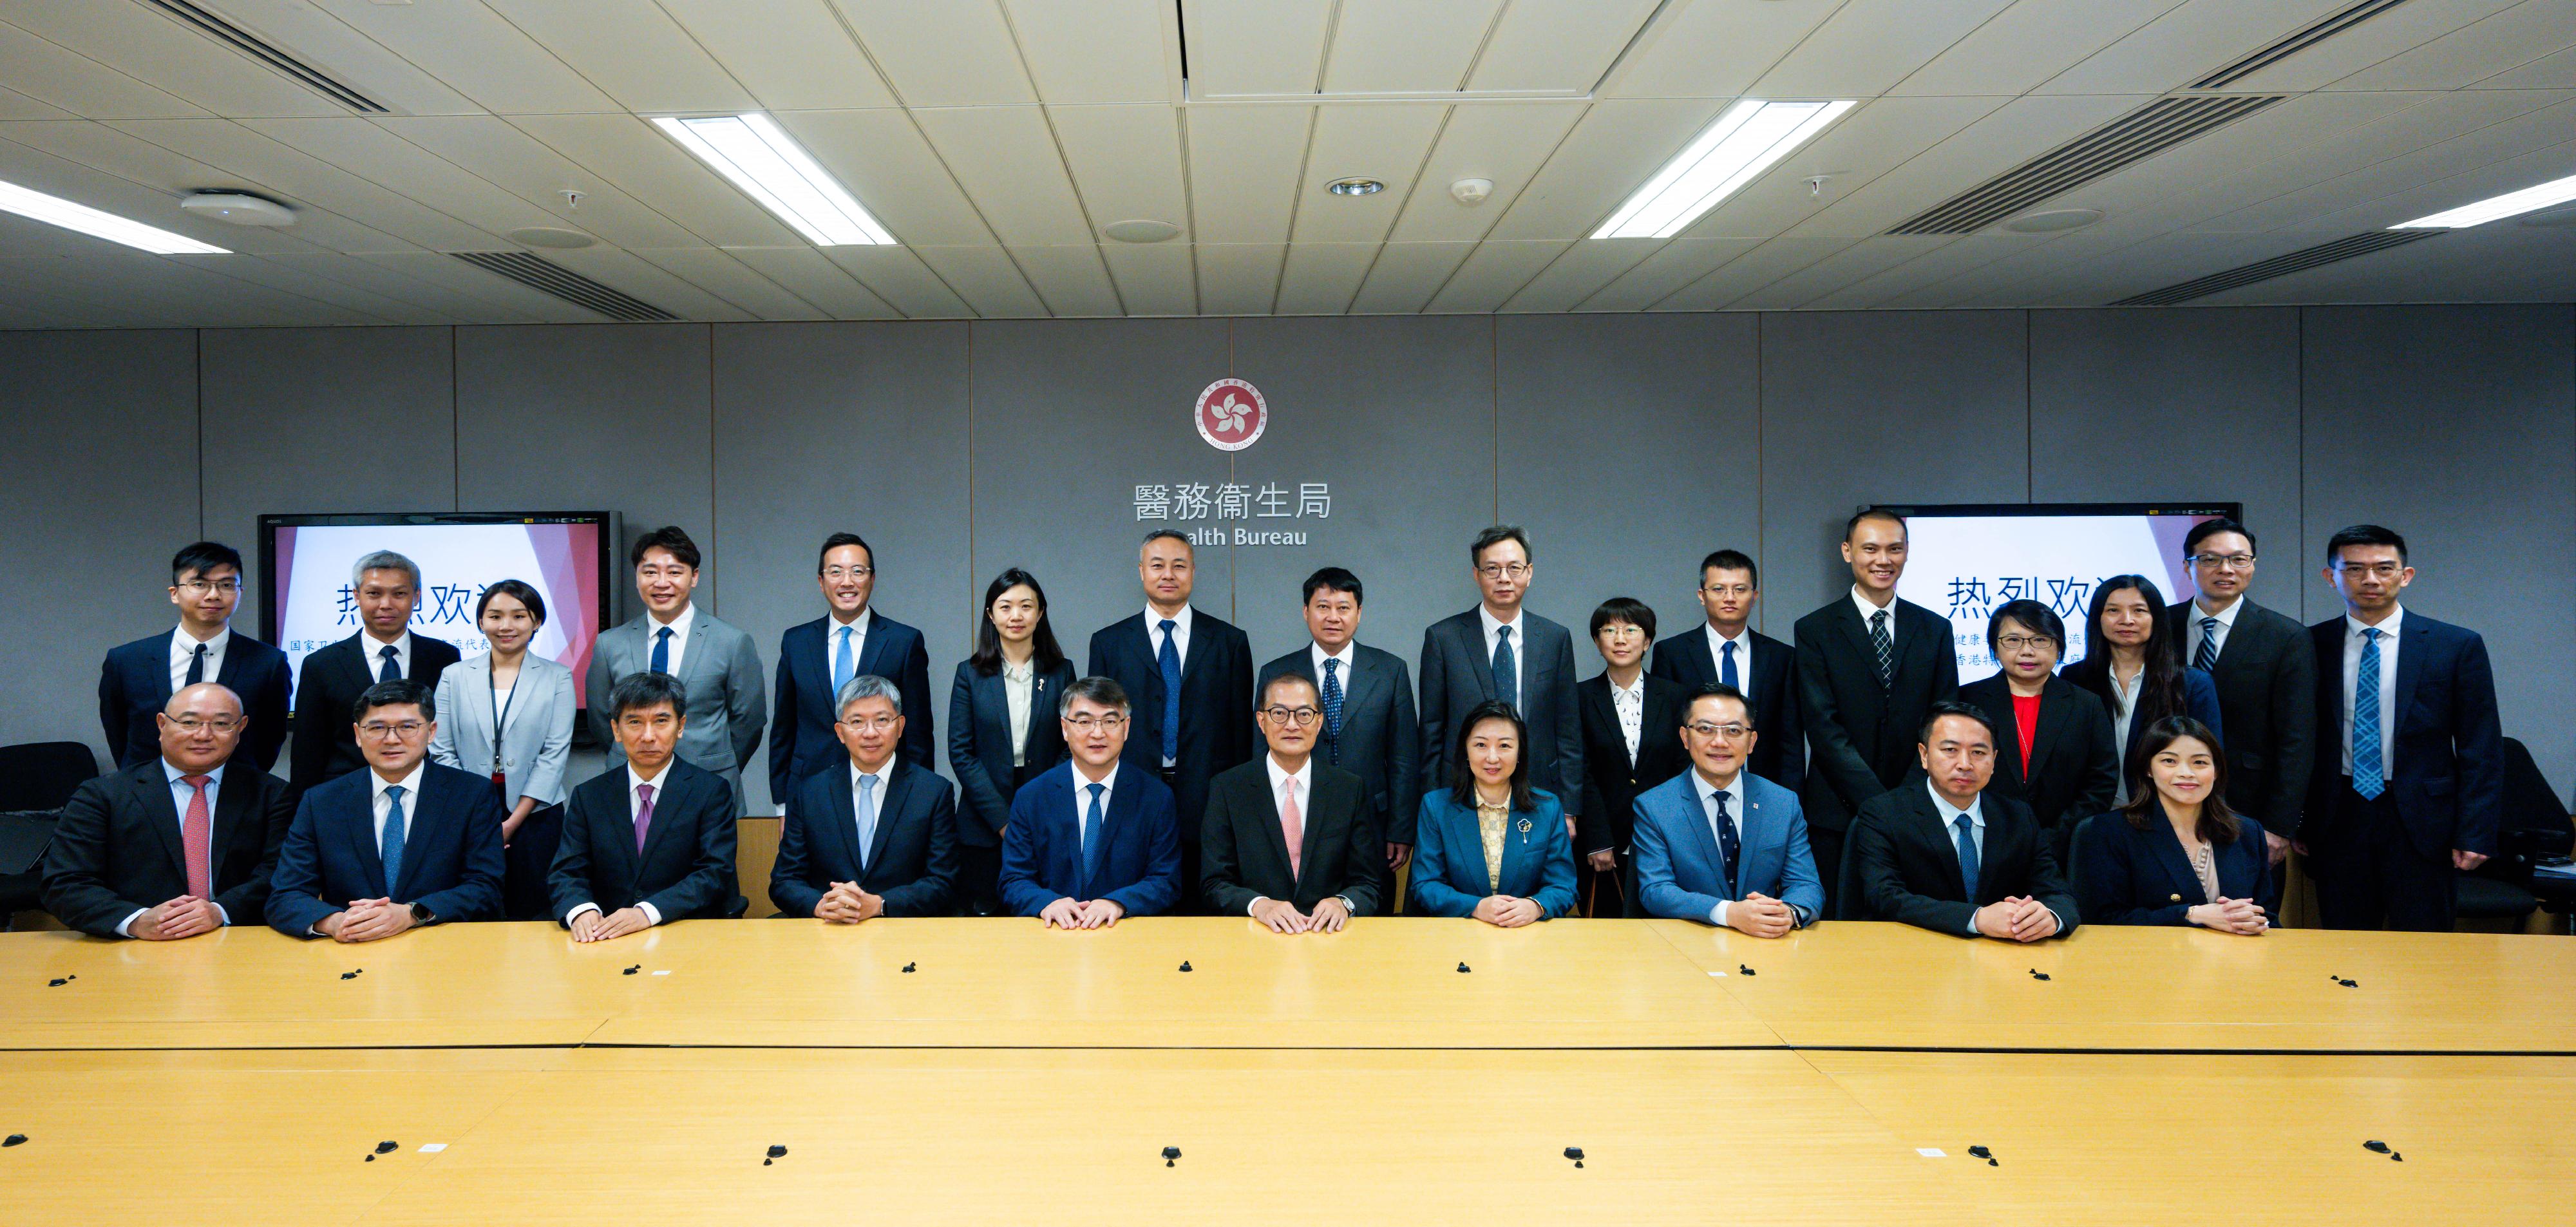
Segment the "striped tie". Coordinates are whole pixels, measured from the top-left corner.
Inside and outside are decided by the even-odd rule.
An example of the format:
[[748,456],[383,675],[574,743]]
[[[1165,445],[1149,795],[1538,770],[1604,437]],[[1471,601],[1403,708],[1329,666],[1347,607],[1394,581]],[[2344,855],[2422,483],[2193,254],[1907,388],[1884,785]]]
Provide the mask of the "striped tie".
[[2193,659],[2192,667],[2206,673],[2214,670],[2218,654],[2217,633],[2220,621],[2214,617],[2204,617],[2201,621],[2202,637]]
[[2351,725],[2351,779],[2354,790],[2366,799],[2375,799],[2385,791],[2380,713],[2381,675],[2380,653],[2376,645],[2383,632],[2375,628],[2362,630],[2364,641],[2357,668]]
[[1883,689],[1892,687],[1893,669],[1892,640],[1888,630],[1889,611],[1882,609],[1873,614],[1871,620],[1871,639],[1875,651],[1877,676]]

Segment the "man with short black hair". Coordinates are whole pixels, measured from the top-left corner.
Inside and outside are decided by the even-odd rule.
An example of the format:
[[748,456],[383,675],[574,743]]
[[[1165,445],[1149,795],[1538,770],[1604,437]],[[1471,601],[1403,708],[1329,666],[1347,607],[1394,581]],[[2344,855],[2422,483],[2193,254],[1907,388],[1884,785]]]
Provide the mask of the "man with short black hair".
[[1393,653],[1355,642],[1362,616],[1362,585],[1359,577],[1344,568],[1327,566],[1312,573],[1304,583],[1302,612],[1312,640],[1307,647],[1282,655],[1262,667],[1256,685],[1263,693],[1279,676],[1301,676],[1316,686],[1323,719],[1314,753],[1327,764],[1362,778],[1364,814],[1382,848],[1387,872],[1402,867],[1410,857],[1421,794],[1417,713],[1409,666]]
[[1897,920],[1940,933],[2030,942],[2070,933],[2079,921],[2074,897],[2031,810],[2019,801],[1989,790],[1998,752],[1996,728],[1979,708],[1954,700],[1933,702],[1917,739],[1918,760],[1927,777],[1920,785],[1909,781],[1864,804],[1849,831],[1852,895],[1844,914],[1857,919]]
[[408,627],[419,606],[424,583],[418,565],[400,553],[380,549],[358,559],[351,569],[351,596],[362,628],[351,636],[307,654],[296,677],[291,777],[299,793],[364,768],[371,757],[351,736],[345,716],[362,693],[387,680],[416,680],[434,689],[442,671],[460,660],[459,650],[444,640],[412,634]]
[[101,725],[112,761],[126,769],[161,758],[160,714],[176,692],[201,683],[219,683],[239,696],[246,725],[235,755],[264,773],[272,768],[287,735],[290,670],[285,656],[279,649],[229,628],[245,581],[240,553],[218,542],[200,541],[182,548],[172,559],[169,598],[180,614],[176,631],[149,636],[111,649],[103,661],[99,692]]
[[678,919],[737,916],[737,817],[733,789],[721,777],[679,759],[676,752],[686,733],[686,689],[669,674],[648,671],[622,677],[600,703],[609,715],[622,762],[572,790],[547,884],[554,912],[576,943],[610,940]]
[[1471,577],[1480,595],[1478,606],[1427,627],[1420,661],[1420,757],[1424,790],[1449,787],[1448,761],[1461,719],[1480,703],[1499,700],[1513,705],[1527,727],[1526,757],[1530,784],[1554,794],[1563,808],[1569,842],[1573,839],[1586,795],[1583,737],[1576,695],[1578,680],[1568,628],[1525,610],[1525,600],[1534,577],[1534,557],[1528,535],[1517,525],[1495,525],[1481,531],[1470,544]]
[[1696,595],[1705,614],[1704,620],[1655,644],[1649,673],[1677,682],[1694,694],[1716,683],[1735,687],[1752,705],[1753,724],[1762,730],[1751,759],[1743,766],[1757,776],[1795,792],[1802,789],[1806,772],[1806,745],[1800,713],[1795,649],[1750,627],[1760,596],[1758,566],[1748,554],[1729,548],[1710,552],[1701,564]]
[[796,804],[787,813],[769,887],[770,899],[789,917],[811,917],[834,923],[858,923],[884,916],[946,915],[952,911],[958,872],[954,786],[928,768],[902,758],[898,749],[908,741],[902,709],[906,695],[888,678],[861,674],[842,685],[835,728],[845,749],[840,767],[809,774]]
[[641,672],[662,672],[680,681],[688,696],[680,712],[686,727],[678,752],[682,761],[725,778],[737,816],[746,811],[741,773],[759,745],[767,716],[759,658],[750,635],[693,605],[693,594],[701,579],[699,549],[683,529],[666,525],[642,536],[630,553],[637,590],[647,612],[598,636],[587,675],[591,730],[607,748],[611,768],[623,762],[606,707],[601,701],[624,677]]
[[1129,695],[1115,679],[1097,675],[1081,678],[1065,689],[1058,705],[1060,726],[1071,757],[1066,766],[1033,778],[1014,796],[1003,844],[999,891],[1006,906],[1018,915],[1038,918],[1054,929],[1109,928],[1126,916],[1162,914],[1182,897],[1181,850],[1171,791],[1154,772],[1121,761],[1132,723]]
[[1822,918],[1825,896],[1813,861],[1798,795],[1744,768],[1760,739],[1751,704],[1733,687],[1713,682],[1689,699],[1683,710],[1680,733],[1691,767],[1639,796],[1634,803],[1637,894],[1642,908],[1631,914],[1698,921],[1766,938],[1782,936]]
[[879,567],[868,542],[852,532],[835,532],[824,541],[818,557],[818,584],[828,606],[825,616],[787,629],[781,636],[768,754],[771,800],[783,810],[791,808],[804,778],[847,760],[834,703],[839,691],[857,676],[880,676],[896,684],[904,701],[902,757],[921,768],[935,771],[934,736],[924,640],[919,630],[879,613],[872,600]]
[[1365,788],[1357,775],[1317,761],[1315,751],[1324,714],[1313,682],[1285,672],[1266,684],[1257,718],[1268,748],[1260,760],[1230,769],[1213,780],[1203,833],[1206,899],[1214,915],[1246,914],[1275,933],[1338,932],[1349,918],[1373,911],[1380,893],[1379,861],[1383,848],[1361,807]]
[[[2319,711],[2313,698],[2321,668],[2304,626],[2291,617],[2259,605],[2248,594],[2257,563],[2256,539],[2250,528],[2220,516],[2194,525],[2184,536],[2183,553],[2197,589],[2194,599],[2169,608],[2166,627],[2187,666],[2209,673],[2217,692],[2229,769],[2225,801],[2232,812],[2261,823],[2272,862],[2279,865],[2290,852],[2292,834],[2300,828],[2318,754]],[[2258,901],[2277,915],[2278,891],[2288,874],[2275,872],[2276,898]]]

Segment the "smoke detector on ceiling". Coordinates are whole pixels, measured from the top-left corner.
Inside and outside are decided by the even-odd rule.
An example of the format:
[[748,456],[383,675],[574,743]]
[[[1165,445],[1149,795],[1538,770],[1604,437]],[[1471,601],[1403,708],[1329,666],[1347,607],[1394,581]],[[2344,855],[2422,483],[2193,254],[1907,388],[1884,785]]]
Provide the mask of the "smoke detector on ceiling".
[[257,227],[282,227],[292,225],[295,219],[295,211],[286,205],[244,192],[228,191],[200,191],[183,198],[179,206],[188,213],[237,225]]

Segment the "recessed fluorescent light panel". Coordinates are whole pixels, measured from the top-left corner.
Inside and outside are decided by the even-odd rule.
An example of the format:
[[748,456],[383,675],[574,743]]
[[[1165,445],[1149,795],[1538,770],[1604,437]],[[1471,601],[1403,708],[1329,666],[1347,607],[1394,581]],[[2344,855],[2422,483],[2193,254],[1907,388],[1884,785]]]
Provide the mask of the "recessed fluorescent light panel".
[[231,254],[228,250],[11,183],[0,181],[0,210],[158,254]]
[[1854,101],[1806,102],[1770,102],[1747,99],[1734,104],[1614,212],[1591,238],[1670,238],[1854,107]]
[[2400,224],[2390,229],[2466,228],[2576,200],[2576,176],[2570,176]]
[[685,148],[719,172],[768,210],[818,246],[893,245],[897,240],[765,114],[701,118],[658,118],[652,121]]

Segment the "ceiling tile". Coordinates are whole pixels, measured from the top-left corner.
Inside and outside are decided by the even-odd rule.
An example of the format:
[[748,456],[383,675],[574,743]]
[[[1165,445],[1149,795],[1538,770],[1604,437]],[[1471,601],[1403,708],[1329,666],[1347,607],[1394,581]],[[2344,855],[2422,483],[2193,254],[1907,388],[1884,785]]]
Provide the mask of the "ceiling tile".
[[1180,0],[1189,58],[1190,92],[1193,99],[1313,94],[1318,87],[1328,26],[1338,0]]
[[1611,74],[1605,94],[1618,98],[1731,98],[1741,94],[1846,2],[1842,0],[1694,0],[1666,6]]
[[1591,107],[1488,234],[1493,239],[1570,239],[1586,235],[1624,199],[1681,149],[1717,114],[1721,104],[1713,99],[1679,98],[1602,102]]
[[1268,315],[1274,302],[1285,246],[1278,244],[1201,244],[1195,248],[1201,313],[1205,315]]
[[364,119],[257,118],[241,121],[252,129],[497,236],[517,227],[553,225],[559,218]]
[[1191,228],[1200,243],[1280,243],[1287,239],[1313,107],[1283,106],[1194,107],[1185,113],[1192,212]]
[[861,284],[851,274],[832,262],[818,248],[800,246],[727,249],[725,253],[833,319],[846,320],[899,318],[900,313]]
[[1750,291],[1725,304],[1729,310],[1791,310],[1809,306],[1823,296],[1928,255],[1955,241],[1951,236],[1879,236],[1864,239]]
[[1052,315],[1059,317],[1111,318],[1125,314],[1098,249],[1090,245],[1015,247],[1010,253]]
[[296,229],[317,244],[344,252],[412,250],[484,250],[497,245],[497,236],[235,122],[211,119],[122,121],[112,126],[168,150],[179,150],[224,172],[229,181],[200,185],[240,187],[276,197],[303,210],[318,211],[339,219],[300,215]]
[[[2528,8],[2564,7],[2555,5],[2525,5],[2522,0],[2407,0],[2232,84],[2231,89],[2253,91],[2307,91],[2368,74],[2374,66],[2518,5]],[[2410,81],[2389,80],[2377,88],[2447,88],[2466,85],[2483,76],[2530,58],[2486,57],[2433,56],[2419,63]],[[2524,32],[2544,36],[2552,24],[2564,31],[2563,12],[2559,22],[2530,24]],[[2457,75],[2445,75],[2440,68],[2447,62]]]
[[1180,148],[1178,110],[1164,104],[1053,107],[1047,108],[1059,144],[1085,210],[1097,227],[1121,220],[1156,220],[1183,228],[1178,241],[1186,243],[1189,211]]
[[107,67],[20,28],[0,20],[0,64],[8,65],[8,88],[77,115],[98,119],[183,117],[206,115],[207,110],[129,75]]
[[[1533,176],[1586,109],[1585,104],[1510,104],[1488,103],[1453,106],[1414,189],[1393,229],[1392,238],[1403,241],[1475,240],[1481,238],[1506,213]],[[1449,186],[1461,180],[1479,178],[1494,184],[1488,198],[1474,206],[1460,205],[1449,193]]]
[[1093,240],[1042,109],[1034,107],[964,107],[913,111],[923,131],[984,218],[1006,245],[1089,245]]
[[[1377,243],[1387,235],[1449,108],[1443,105],[1348,104],[1319,106],[1307,158],[1307,173],[1298,195],[1291,241]],[[1341,197],[1326,192],[1326,184],[1349,177],[1373,178],[1386,185],[1383,191],[1367,196]]]
[[755,318],[752,313],[634,253],[606,247],[595,247],[586,249],[542,252],[544,258],[693,321],[741,321]]
[[926,247],[917,249],[920,256],[982,318],[1042,318],[1050,313],[1005,250],[989,247]]
[[2523,2],[2468,24],[2454,32],[2424,42],[2337,79],[2323,88],[2338,90],[2453,89],[2483,83],[2495,88],[2494,78],[2576,45],[2576,5]]
[[[470,292],[457,288],[461,278],[439,279],[387,266],[368,256],[331,252],[274,253],[260,257],[268,263],[304,271],[340,283],[439,312],[461,323],[519,323],[542,322],[542,317],[508,304],[498,293]],[[488,282],[504,285],[512,284],[441,255],[434,257]]]
[[2351,4],[2354,0],[2188,0],[2061,73],[2039,89],[2047,94],[2156,94],[2180,87],[2293,32],[2320,17]]
[[775,246],[803,242],[799,235],[764,210],[645,121],[627,113],[587,115],[541,114],[509,116],[511,123],[586,170],[715,246]]
[[1799,238],[1781,237],[1765,241],[1755,249],[1725,264],[1654,304],[1651,310],[1714,311],[1752,292],[1823,259],[1854,242],[1844,238]]
[[1195,284],[1195,267],[1192,247],[1177,240],[1154,244],[1104,243],[1100,249],[1129,316],[1193,316],[1198,314]]
[[[615,245],[632,249],[697,245],[698,237],[578,166],[498,116],[445,116],[441,117],[389,117],[374,121],[382,128],[554,216],[553,224],[585,231]],[[561,194],[567,190],[583,193],[576,205]]]
[[1582,95],[1590,92],[1658,7],[1658,0],[1512,0],[1476,62],[1467,89],[1479,93]]
[[765,320],[810,320],[831,318],[830,313],[805,300],[736,259],[732,252],[700,247],[633,250],[631,254],[742,310],[753,318]]
[[1861,99],[1884,93],[2008,6],[2012,0],[1850,0],[1757,81],[1750,92],[1755,96],[1776,99]]
[[1486,240],[1473,251],[1424,309],[1433,313],[1483,313],[1496,311],[1571,244],[1564,241],[1514,241]]
[[483,0],[504,17],[628,110],[669,113],[738,112],[755,108],[753,98],[654,0],[589,0],[577,5],[554,0]]
[[597,323],[603,317],[566,301],[535,290],[445,254],[425,252],[359,253],[350,257],[419,283],[440,287],[461,296],[504,304],[503,311],[477,318],[478,323],[496,323],[536,321],[550,323]]
[[996,0],[834,0],[905,105],[917,108],[1028,103],[1038,101]]
[[0,122],[72,120],[82,118],[74,113],[6,88],[0,88]]
[[822,249],[820,254],[861,282],[865,288],[912,319],[951,319],[972,317],[976,312],[910,248],[894,246],[853,246]]
[[[1864,103],[1688,227],[1684,233],[1694,237],[1768,237],[1799,226],[1802,233],[1838,232],[1839,225],[1861,225],[1862,209],[1847,210],[1842,216],[1825,216],[1838,205],[1868,190],[1870,184],[2010,101],[1989,95],[1933,98],[1880,98]],[[1810,187],[1809,178],[1827,176],[1821,190]]]
[[1986,94],[2017,95],[2030,90],[2175,7],[2178,0],[2020,0],[1947,47],[1887,92],[1908,97]]
[[1432,242],[1387,243],[1383,245],[1360,290],[1348,309],[1353,314],[1409,314],[1421,311],[1478,245],[1470,242],[1440,241]]
[[617,110],[617,105],[585,78],[514,25],[475,0],[450,0],[434,4],[385,5],[366,0],[309,0],[493,113],[593,112]]
[[1402,4],[1344,3],[1340,9],[1324,68],[1323,93],[1334,94],[1448,93],[1460,89],[1503,0],[1412,0]]
[[1960,236],[1953,241],[1823,295],[1803,305],[1811,309],[1863,309],[1887,305],[1899,297],[1948,280],[2049,241],[2054,236],[2013,234],[1981,235]]
[[333,116],[349,114],[339,103],[143,3],[101,3],[96,0],[10,0],[2,20],[125,74],[219,114]]
[[[476,102],[308,0],[224,0],[204,5],[267,42],[398,114],[470,114],[481,109]],[[315,113],[340,114],[339,108],[332,107]]]
[[671,17],[762,107],[774,110],[889,107],[897,102],[837,15],[824,0],[659,0]]
[[1281,315],[1339,315],[1345,313],[1368,272],[1381,245],[1374,242],[1329,243],[1303,242],[1289,246],[1274,313]]
[[1652,239],[1586,240],[1570,245],[1500,308],[1508,312],[1566,312],[1621,276],[1664,244]]
[[[1785,233],[1805,237],[1831,236],[1850,237],[1879,233],[1909,217],[2147,101],[2141,97],[2024,97],[2011,101],[1829,204]],[[1894,111],[1935,128],[1957,114],[1945,108],[1969,105],[1955,100],[1907,100],[1907,108]]]
[[1177,49],[1177,36],[1171,27],[1176,9],[1168,0],[1005,0],[1005,7],[1039,96],[1049,104],[1176,101],[1177,64],[1168,52]]
[[[1615,280],[1577,305],[1580,311],[1636,311],[1646,309],[1699,278],[1761,245],[1766,240],[1749,238],[1694,239],[1679,237],[1662,245]],[[1586,240],[1586,245],[1619,243],[1627,240]]]
[[776,117],[782,126],[903,244],[965,246],[994,244],[991,232],[914,121],[912,114],[898,109],[789,112]]

